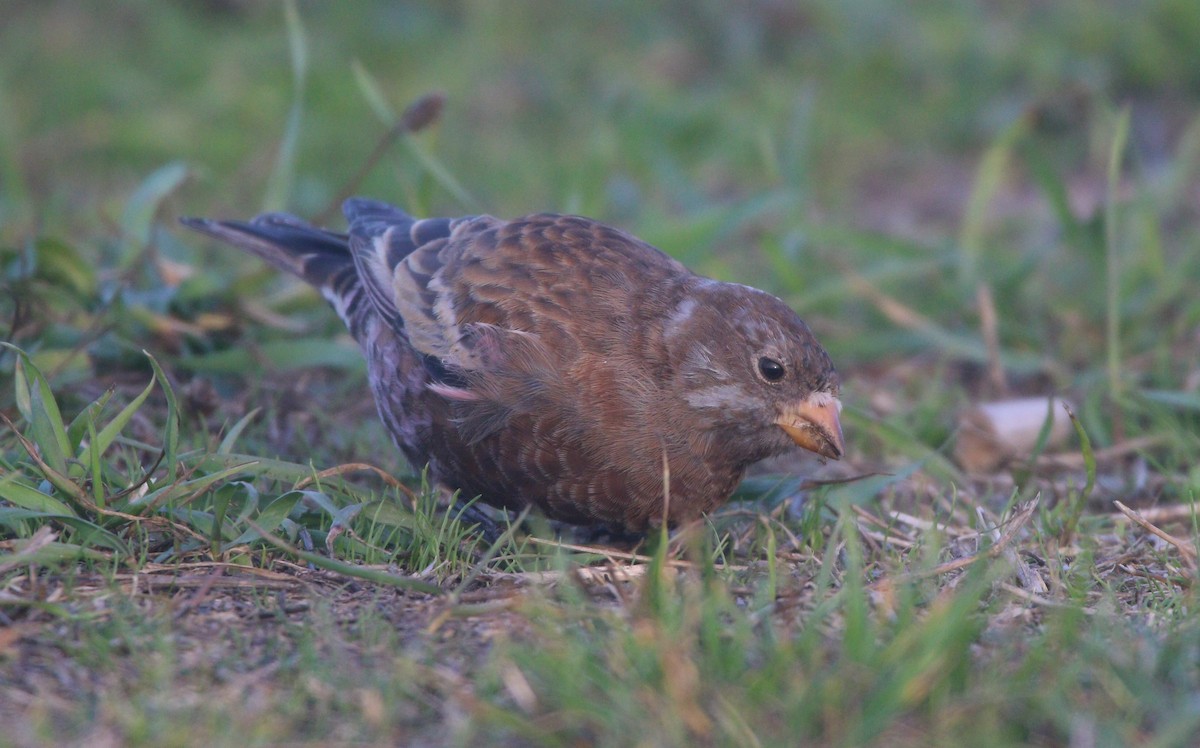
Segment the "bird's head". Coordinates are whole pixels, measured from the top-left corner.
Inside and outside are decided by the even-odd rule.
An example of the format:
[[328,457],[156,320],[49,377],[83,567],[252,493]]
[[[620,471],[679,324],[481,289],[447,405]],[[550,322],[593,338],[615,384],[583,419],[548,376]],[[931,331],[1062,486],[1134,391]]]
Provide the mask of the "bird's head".
[[827,458],[839,459],[845,451],[840,422],[839,380],[829,356],[797,314],[780,299],[754,288],[700,279],[693,291],[676,306],[663,328],[674,376],[687,407],[698,413],[716,434],[722,435],[720,449],[740,450],[742,459],[752,461],[783,452],[793,443]]

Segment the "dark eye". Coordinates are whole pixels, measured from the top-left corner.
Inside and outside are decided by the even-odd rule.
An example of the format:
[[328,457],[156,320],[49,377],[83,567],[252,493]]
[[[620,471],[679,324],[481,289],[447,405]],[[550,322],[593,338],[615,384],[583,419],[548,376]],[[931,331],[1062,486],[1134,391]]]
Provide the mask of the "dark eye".
[[786,373],[784,366],[777,360],[767,357],[763,357],[758,360],[758,370],[762,377],[768,382],[777,382],[783,379]]

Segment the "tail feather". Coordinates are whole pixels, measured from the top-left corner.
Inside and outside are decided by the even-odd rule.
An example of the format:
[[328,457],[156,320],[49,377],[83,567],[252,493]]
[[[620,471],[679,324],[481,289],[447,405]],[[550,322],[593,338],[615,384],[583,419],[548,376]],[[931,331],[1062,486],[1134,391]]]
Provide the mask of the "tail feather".
[[393,275],[397,266],[417,248],[431,242],[446,240],[458,224],[473,218],[417,220],[399,208],[379,201],[358,197],[345,200],[343,210],[349,225],[348,233],[337,233],[320,228],[290,214],[280,213],[263,214],[249,221],[225,221],[197,218],[180,218],[183,225],[254,254],[275,267],[299,277],[320,290],[357,338],[367,329],[368,319],[376,317],[398,334],[405,335],[405,325],[396,307]]
[[276,267],[299,277],[322,290],[331,285],[332,279],[348,267],[353,267],[347,236],[317,228],[291,215],[279,213],[262,214],[249,222],[216,220],[196,218],[180,218],[181,223],[195,230],[248,251]]
[[291,215],[279,213],[259,215],[249,222],[188,218],[179,219],[185,226],[250,252],[277,268],[294,275],[315,286],[330,303],[356,339],[361,339],[372,311],[350,251],[349,236],[317,228]]

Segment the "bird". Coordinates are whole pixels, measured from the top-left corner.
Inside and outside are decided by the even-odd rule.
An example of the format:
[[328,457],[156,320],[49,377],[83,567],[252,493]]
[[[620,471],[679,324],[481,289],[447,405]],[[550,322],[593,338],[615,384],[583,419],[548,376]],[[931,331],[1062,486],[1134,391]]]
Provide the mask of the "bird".
[[511,512],[532,508],[562,523],[635,536],[666,525],[673,529],[711,513],[727,501],[752,463],[800,447],[835,461],[846,451],[840,420],[840,380],[829,356],[805,322],[784,301],[759,289],[700,276],[664,252],[615,227],[582,216],[538,213],[507,221],[487,215],[418,219],[385,202],[359,197],[344,201],[345,233],[321,228],[287,213],[266,213],[247,221],[181,218],[183,225],[248,252],[316,287],[341,317],[366,359],[369,383],[381,420],[405,458],[444,488]]

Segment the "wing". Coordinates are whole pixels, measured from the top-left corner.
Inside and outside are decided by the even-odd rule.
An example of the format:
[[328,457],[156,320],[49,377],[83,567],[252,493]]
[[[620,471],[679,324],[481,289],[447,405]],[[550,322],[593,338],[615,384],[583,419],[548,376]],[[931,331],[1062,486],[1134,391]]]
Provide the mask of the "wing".
[[400,209],[382,202],[363,198],[352,198],[343,203],[343,211],[349,224],[349,242],[350,252],[365,292],[374,308],[394,331],[405,330],[411,341],[413,332],[398,308],[397,292],[392,283],[393,272],[413,253],[430,245],[442,245],[449,236],[455,223],[470,219],[415,219]]
[[413,249],[394,265],[391,279],[395,308],[415,349],[440,361],[461,383],[453,386],[435,385],[435,391],[455,402],[461,430],[469,441],[476,441],[505,423],[512,415],[547,408],[581,408],[577,378],[581,370],[600,366],[624,369],[631,379],[640,368],[642,337],[651,325],[640,324],[638,314],[657,314],[671,294],[659,292],[688,273],[681,264],[639,240],[589,219],[540,213],[507,223],[485,215],[446,224],[448,233]]

